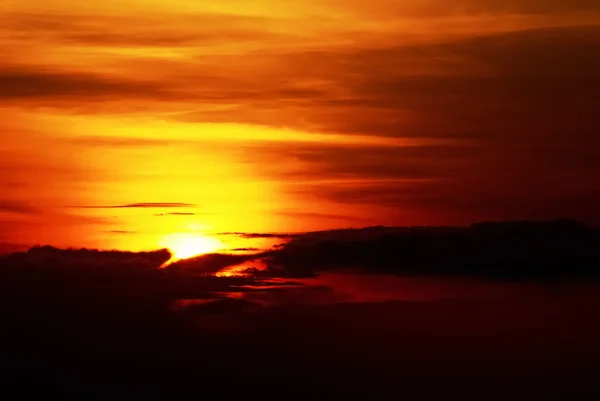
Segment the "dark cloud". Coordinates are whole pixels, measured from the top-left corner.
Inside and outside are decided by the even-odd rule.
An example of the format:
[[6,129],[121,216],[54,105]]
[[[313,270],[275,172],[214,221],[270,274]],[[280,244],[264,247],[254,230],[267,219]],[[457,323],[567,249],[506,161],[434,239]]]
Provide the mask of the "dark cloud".
[[594,182],[587,181],[589,174],[579,174],[563,170],[557,176],[537,174],[535,169],[526,170],[519,174],[518,164],[506,167],[505,171],[500,170],[500,161],[490,160],[498,163],[498,167],[493,165],[489,166],[493,178],[487,175],[483,161],[479,171],[473,163],[473,170],[467,169],[463,173],[453,177],[427,180],[415,180],[404,182],[371,182],[367,176],[351,185],[343,184],[307,184],[289,189],[294,195],[304,197],[319,196],[330,201],[351,205],[380,206],[390,208],[389,220],[399,224],[465,224],[475,220],[492,219],[556,218],[568,216],[595,224],[600,223],[600,216],[593,205],[600,200]]
[[[367,180],[394,179],[399,181],[403,179],[434,179],[454,176],[463,169],[476,154],[488,151],[481,144],[464,140],[445,145],[399,146],[395,147],[385,146],[348,146],[316,144],[302,144],[285,148],[267,143],[254,146],[247,145],[243,148],[248,150],[243,158],[255,164],[258,158],[267,156],[276,161],[280,161],[282,166],[277,174],[283,180],[309,180],[363,179]],[[298,165],[287,169],[285,163],[291,160],[302,162]]]
[[350,4],[355,7],[363,18],[371,18],[376,17],[381,19],[416,18],[431,18],[465,16],[489,16],[530,15],[561,15],[567,13],[580,13],[600,11],[600,7],[595,0],[579,0],[566,2],[559,0],[526,0],[522,1],[502,0],[477,1],[473,0],[454,0],[450,2],[442,0],[420,1],[410,1],[400,2],[392,0],[376,0],[367,5],[358,1],[344,2],[340,0],[334,0],[332,3],[345,8]]
[[465,228],[417,228],[399,229],[380,227],[358,230],[341,230],[301,235],[264,255],[267,269],[262,272],[251,269],[248,273],[273,277],[312,277],[320,271],[335,269],[363,269],[368,272],[382,272],[409,275],[467,276],[529,280],[598,278],[598,271],[593,267],[599,257],[596,250],[600,245],[600,232],[575,222],[567,221],[543,222],[524,222],[484,223]]
[[[294,260],[324,271],[334,267],[321,265],[327,260],[339,262],[339,268],[370,262],[373,270],[354,277],[349,271],[310,285],[295,282],[200,274],[194,269],[157,269],[171,255],[165,250],[144,253],[112,252],[82,249],[62,250],[42,246],[0,259],[0,317],[4,325],[0,337],[5,371],[1,379],[4,388],[28,395],[63,396],[66,387],[77,398],[113,399],[116,391],[126,391],[130,399],[162,399],[181,400],[213,395],[237,397],[241,387],[246,395],[265,391],[255,385],[268,376],[270,385],[314,393],[334,385],[337,393],[421,393],[435,383],[435,391],[470,394],[502,387],[506,393],[522,394],[524,389],[547,389],[550,376],[574,391],[596,389],[596,365],[586,361],[597,359],[596,343],[600,329],[592,315],[598,302],[597,284],[528,284],[413,277],[406,280],[372,273],[410,271],[416,266],[436,276],[446,265],[428,264],[460,253],[468,246],[473,259],[460,259],[470,267],[455,265],[470,273],[493,270],[500,253],[508,259],[501,261],[505,268],[525,268],[527,273],[536,273],[523,257],[521,245],[537,256],[545,255],[544,268],[552,269],[554,257],[568,251],[581,256],[561,266],[575,274],[586,255],[590,238],[581,226],[563,223],[537,226],[511,223],[473,226],[465,236],[464,229],[404,229],[380,227],[305,234],[280,254],[278,261]],[[231,391],[221,383],[224,377],[237,385]],[[386,301],[390,293],[403,301]],[[393,256],[403,261],[392,269]],[[540,371],[555,373],[537,378]],[[374,288],[362,290],[365,281]],[[485,245],[484,260],[478,250]]]
[[8,199],[0,199],[0,212],[4,212],[22,214],[32,214],[37,213],[40,211],[26,202],[24,202]]
[[[497,219],[550,218],[569,216],[591,222],[599,222],[600,218],[592,205],[599,200],[597,186],[593,177],[600,169],[598,158],[594,158],[595,144],[571,138],[562,140],[553,136],[544,141],[531,139],[520,142],[494,138],[458,141],[452,144],[397,147],[372,146],[362,147],[327,145],[302,145],[286,148],[272,146],[248,147],[245,158],[250,163],[258,163],[258,158],[268,157],[281,167],[273,174],[285,184],[284,190],[294,196],[308,199],[316,196],[340,204],[350,205],[383,206],[395,210],[395,216],[388,215],[388,224],[463,224],[487,218]],[[353,221],[349,215],[346,221]]]
[[[600,221],[593,205],[598,200],[595,176],[600,174],[600,163],[593,155],[600,152],[599,125],[594,106],[600,102],[600,28],[593,26],[564,28],[549,28],[480,36],[443,43],[304,53],[287,55],[305,68],[303,73],[310,77],[327,76],[332,84],[347,89],[346,98],[340,99],[327,93],[313,99],[310,105],[297,106],[296,114],[317,124],[325,131],[416,138],[453,138],[448,144],[401,147],[298,146],[286,148],[264,145],[259,152],[246,154],[268,155],[282,164],[277,174],[280,179],[301,184],[289,188],[296,194],[304,192],[338,202],[362,203],[397,208],[399,217],[391,221],[400,225],[408,217],[401,211],[416,212],[423,222],[442,221],[457,225],[483,218],[516,219],[527,217],[550,218],[570,215],[593,222]],[[331,183],[328,179],[350,179],[355,186]],[[324,184],[312,184],[309,180],[322,180]],[[380,184],[381,179],[399,180]]]
[[[215,292],[239,292],[244,290],[239,288],[231,289],[230,285],[261,284],[249,278],[221,278],[210,275],[224,267],[241,263],[249,259],[251,255],[208,255],[171,264],[166,270],[162,268],[172,257],[170,251],[165,249],[148,252],[107,251],[103,250],[81,248],[60,249],[49,246],[36,246],[26,251],[17,252],[3,257],[0,264],[0,275],[5,279],[3,285],[8,285],[8,280],[18,280],[43,277],[47,282],[39,284],[47,291],[58,293],[61,289],[60,280],[68,280],[68,286],[80,280],[81,288],[74,287],[69,289],[75,294],[90,298],[101,295],[96,290],[108,291],[104,296],[127,297],[135,297],[135,287],[144,292],[148,290],[148,299],[159,298],[160,302],[170,302],[180,298],[220,298]],[[33,291],[38,287],[33,286],[22,291]],[[112,286],[120,290],[110,294]],[[97,302],[106,301],[103,295]],[[86,294],[86,289],[92,292]],[[141,287],[136,287],[135,282]]]
[[[445,43],[358,49],[337,54],[309,53],[299,57],[298,64],[311,66],[308,73],[317,75],[322,71],[332,71],[330,80],[350,90],[350,96],[345,99],[325,98],[313,100],[327,111],[322,114],[323,129],[391,136],[411,136],[472,137],[486,140],[496,137],[538,137],[550,131],[576,132],[581,136],[598,128],[591,109],[600,92],[600,59],[597,55],[599,28],[594,26],[585,27],[540,29],[482,36]],[[549,124],[549,116],[553,116],[553,124]]]
[[158,87],[153,83],[147,83],[87,73],[72,73],[56,71],[45,68],[39,68],[12,66],[0,66],[0,85],[3,89],[0,93],[0,98],[7,100],[16,99],[28,99],[45,98],[54,100],[61,97],[84,98],[118,98],[129,97],[154,98],[168,96],[168,92]]
[[8,263],[12,263],[33,266],[38,265],[42,265],[51,261],[55,261],[58,265],[62,265],[66,267],[73,266],[83,266],[90,269],[95,267],[102,268],[127,268],[131,267],[147,269],[157,269],[171,257],[169,250],[161,250],[150,252],[145,252],[103,251],[95,249],[61,249],[48,246],[37,246],[30,249],[26,252],[17,253],[9,257]]
[[276,211],[275,214],[289,217],[298,218],[312,218],[330,220],[335,220],[347,222],[358,222],[358,223],[367,221],[367,219],[355,216],[325,213],[312,212],[308,211],[286,210],[284,211]]

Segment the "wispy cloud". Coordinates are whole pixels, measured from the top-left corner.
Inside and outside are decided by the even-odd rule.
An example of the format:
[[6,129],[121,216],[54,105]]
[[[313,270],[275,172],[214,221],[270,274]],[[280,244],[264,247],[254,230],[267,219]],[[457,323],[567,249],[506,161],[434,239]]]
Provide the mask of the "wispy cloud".
[[78,206],[79,208],[98,209],[110,209],[133,208],[194,208],[198,205],[187,203],[158,202],[147,202],[145,203],[136,203],[120,205],[98,205]]
[[153,215],[159,217],[170,216],[193,216],[198,215],[198,213],[186,212],[173,212],[169,213],[161,213],[155,214]]
[[292,237],[296,234],[284,233],[255,233],[233,232],[224,232],[216,234],[218,236],[236,236],[244,238],[252,239],[269,238],[279,238],[283,239]]
[[4,212],[22,214],[32,214],[40,212],[38,209],[32,206],[27,202],[18,201],[9,199],[0,199],[0,212]]
[[130,137],[117,137],[95,136],[83,136],[67,141],[71,143],[83,146],[106,147],[132,147],[132,148],[149,146],[156,147],[160,146],[161,147],[176,143],[181,143],[181,141],[174,141],[165,139]]
[[325,213],[313,212],[306,210],[280,210],[273,213],[289,217],[302,218],[309,218],[331,220],[335,220],[347,223],[347,222],[362,223],[368,222],[368,219],[363,218],[359,216],[345,215],[341,214]]
[[63,72],[40,68],[32,69],[25,66],[13,66],[9,68],[0,66],[0,84],[3,88],[0,97],[6,100],[15,99],[24,99],[70,97],[74,99],[83,99],[116,98],[119,93],[128,97],[132,96],[145,98],[150,97],[160,97],[167,96],[166,92],[152,84],[129,79],[121,79],[99,74],[75,72]]

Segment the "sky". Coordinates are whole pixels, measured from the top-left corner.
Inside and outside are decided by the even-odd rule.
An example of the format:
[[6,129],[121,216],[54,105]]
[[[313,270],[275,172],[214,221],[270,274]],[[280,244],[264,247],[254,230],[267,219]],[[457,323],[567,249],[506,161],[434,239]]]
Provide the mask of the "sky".
[[0,244],[43,244],[141,250],[169,244],[169,239],[182,233],[255,232],[292,232],[375,225],[462,225],[483,220],[573,218],[600,224],[600,183],[600,119],[596,116],[600,97],[600,3],[593,0],[524,0],[520,1],[440,0],[301,0],[290,2],[271,0],[230,0],[217,2],[182,0],[106,0],[99,2],[0,0]]

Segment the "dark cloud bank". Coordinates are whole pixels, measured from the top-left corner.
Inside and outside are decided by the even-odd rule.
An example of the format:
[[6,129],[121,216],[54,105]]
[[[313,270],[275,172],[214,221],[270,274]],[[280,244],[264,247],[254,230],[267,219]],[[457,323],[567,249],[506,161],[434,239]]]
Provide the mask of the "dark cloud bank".
[[[596,346],[600,328],[594,313],[600,304],[596,282],[600,257],[600,231],[569,221],[548,222],[486,223],[466,228],[395,228],[381,227],[288,235],[282,245],[251,255],[208,255],[157,269],[172,256],[165,250],[143,253],[38,247],[0,258],[0,315],[3,326],[0,336],[0,368],[5,391],[63,399],[142,400],[221,398],[254,395],[276,399],[316,393],[326,396],[359,394],[374,397],[446,392],[478,396],[502,393],[518,399],[534,395],[599,391],[596,380],[600,374],[600,347]],[[519,289],[499,298],[467,297],[413,301],[351,302],[340,295],[335,280],[325,284],[309,277],[332,274],[385,284],[395,277],[415,276],[452,285],[456,277],[466,278],[482,292],[506,288]],[[212,273],[239,263],[253,264],[266,263],[268,270],[241,277],[216,277]]]
[[600,260],[600,232],[576,222],[566,221],[538,222],[479,223],[467,228],[403,228],[373,227],[357,230],[343,230],[297,235],[289,242],[275,250],[266,252],[264,260],[268,263],[269,270],[274,276],[309,277],[323,271],[353,268],[367,272],[412,275],[471,276],[499,279],[528,280],[583,279],[600,277],[600,271],[597,267]]

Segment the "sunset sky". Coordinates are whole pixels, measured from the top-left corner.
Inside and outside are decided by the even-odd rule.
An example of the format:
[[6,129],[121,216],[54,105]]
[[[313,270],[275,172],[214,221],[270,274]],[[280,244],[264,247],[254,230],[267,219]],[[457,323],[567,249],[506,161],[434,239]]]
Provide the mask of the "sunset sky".
[[159,247],[179,233],[259,232],[289,232],[375,225],[458,225],[483,220],[569,217],[600,224],[600,2],[596,0],[402,0],[238,0],[216,1],[168,0],[110,0],[81,2],[70,0],[0,0],[0,242],[7,244],[43,244],[139,250]]

